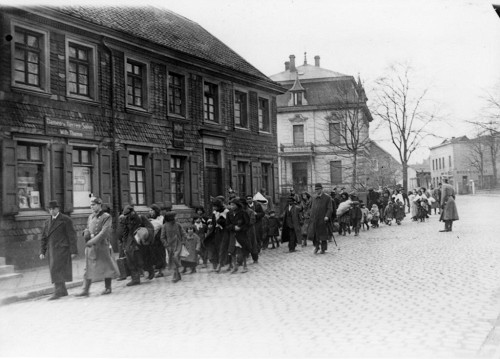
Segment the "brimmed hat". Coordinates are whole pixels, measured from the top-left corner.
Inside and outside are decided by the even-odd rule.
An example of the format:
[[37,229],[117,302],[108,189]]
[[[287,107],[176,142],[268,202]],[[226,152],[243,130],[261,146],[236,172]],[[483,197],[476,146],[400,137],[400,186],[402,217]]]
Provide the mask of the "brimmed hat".
[[323,187],[321,183],[316,183],[315,185],[315,189],[322,189]]
[[49,209],[58,208],[60,207],[57,201],[58,200],[51,200],[49,203],[48,207]]
[[97,197],[93,197],[92,199],[91,197],[91,204],[102,204],[103,202],[101,198]]
[[134,211],[134,207],[130,205],[126,205],[123,209],[122,214],[126,216],[130,214],[130,213]]
[[159,214],[161,210],[159,205],[155,204],[153,204],[149,207],[157,214]]

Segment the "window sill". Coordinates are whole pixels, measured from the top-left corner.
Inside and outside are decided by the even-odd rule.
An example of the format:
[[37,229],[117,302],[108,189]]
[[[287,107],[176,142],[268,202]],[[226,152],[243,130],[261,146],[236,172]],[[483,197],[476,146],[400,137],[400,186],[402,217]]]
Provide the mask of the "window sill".
[[170,118],[177,120],[177,119],[180,120],[187,120],[186,116],[184,115],[177,114],[173,113],[169,113],[166,115]]
[[237,125],[235,125],[235,130],[238,130],[250,132],[250,129],[246,127],[242,127]]
[[268,135],[272,135],[272,133],[268,131],[259,130],[259,134]]
[[172,205],[172,210],[188,210],[190,209],[187,205],[183,204],[178,204],[180,205]]
[[72,217],[82,217],[89,216],[92,212],[92,210],[88,208],[78,208],[74,209],[72,213],[71,212]]
[[99,104],[96,99],[92,98],[89,97],[89,98],[81,96],[69,95],[67,95],[67,99],[70,101],[73,101],[87,104],[94,105],[99,105]]
[[34,95],[39,96],[46,98],[51,98],[52,94],[42,89],[34,87],[24,86],[16,84],[17,85],[12,85],[12,89],[14,92],[18,92],[26,94]]
[[126,112],[131,113],[143,115],[149,115],[149,111],[147,109],[139,107],[132,107],[134,106],[127,105],[126,108]]
[[19,212],[15,217],[15,221],[20,221],[37,220],[48,219],[50,215],[47,211],[40,209],[36,210]]

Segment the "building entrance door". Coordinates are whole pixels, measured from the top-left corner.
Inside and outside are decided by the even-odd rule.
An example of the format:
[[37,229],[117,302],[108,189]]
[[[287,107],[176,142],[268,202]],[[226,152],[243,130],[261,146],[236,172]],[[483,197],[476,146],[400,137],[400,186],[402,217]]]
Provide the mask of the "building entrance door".
[[206,190],[205,199],[208,202],[210,199],[210,197],[215,197],[220,195],[224,195],[223,188],[222,168],[206,167],[206,176],[205,180],[206,186],[205,185]]
[[299,193],[307,190],[308,181],[307,170],[307,162],[296,162],[292,163],[292,172],[293,186],[296,193]]

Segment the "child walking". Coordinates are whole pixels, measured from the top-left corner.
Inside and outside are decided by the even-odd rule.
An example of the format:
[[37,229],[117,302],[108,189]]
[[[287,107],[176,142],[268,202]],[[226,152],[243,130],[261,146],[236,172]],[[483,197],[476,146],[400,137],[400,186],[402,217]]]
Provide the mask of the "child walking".
[[380,226],[379,225],[380,213],[377,204],[373,204],[371,209],[370,212],[372,217],[371,222],[372,228],[376,228]]
[[183,271],[180,273],[184,274],[187,272],[187,268],[191,268],[191,273],[196,273],[196,269],[198,262],[198,256],[200,249],[201,242],[199,236],[194,232],[196,227],[192,224],[186,227],[187,234],[185,239],[182,243],[185,247],[189,253],[187,256],[183,257],[181,255],[181,264],[183,267]]
[[276,214],[274,210],[269,211],[268,226],[268,231],[267,235],[268,237],[268,241],[271,242],[272,246],[271,248],[273,249],[280,246],[279,241],[279,229],[280,225],[279,220],[276,216]]

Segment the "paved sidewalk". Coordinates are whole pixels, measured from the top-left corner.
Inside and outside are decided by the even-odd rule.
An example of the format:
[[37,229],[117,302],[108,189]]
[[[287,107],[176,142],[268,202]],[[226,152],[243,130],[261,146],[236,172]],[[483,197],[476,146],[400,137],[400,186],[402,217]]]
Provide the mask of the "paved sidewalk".
[[[45,295],[53,294],[54,288],[51,282],[50,274],[48,266],[45,266],[36,268],[19,271],[16,272],[22,275],[18,277],[0,281],[0,305],[10,304],[21,300],[25,300]],[[82,285],[82,280],[84,272],[85,261],[80,255],[77,259],[73,260],[73,281],[66,284],[67,288],[74,288]]]

